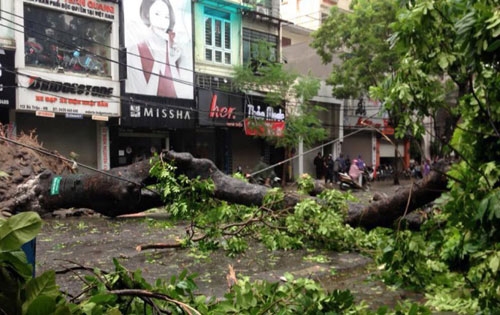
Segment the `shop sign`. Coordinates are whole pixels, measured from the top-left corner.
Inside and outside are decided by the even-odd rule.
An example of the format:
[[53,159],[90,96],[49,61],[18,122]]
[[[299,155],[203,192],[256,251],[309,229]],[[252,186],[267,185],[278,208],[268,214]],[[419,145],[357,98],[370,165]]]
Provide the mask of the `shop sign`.
[[[150,26],[153,21],[153,16],[150,17],[149,10],[144,13],[143,1],[135,0],[121,0],[121,7],[123,14],[123,20],[121,26],[124,30],[124,43],[126,50],[126,59],[127,65],[126,69],[125,92],[129,94],[190,100],[194,100],[194,85],[193,40],[194,36],[193,27],[192,0],[162,1],[168,4],[170,20],[175,17],[175,28],[162,34]],[[170,25],[166,20],[165,29]],[[150,5],[156,1],[147,1]]]
[[104,126],[103,126],[101,127],[100,128],[99,136],[100,152],[100,163],[99,163],[102,170],[109,170],[110,168],[109,151],[110,153],[109,142],[109,131],[108,127]]
[[271,136],[280,137],[284,136],[285,124],[285,114],[283,113],[281,108],[275,108],[269,105],[247,104],[247,118],[245,118],[244,124],[245,134],[251,136]]
[[35,71],[23,70],[25,75],[19,76],[18,80],[20,85],[18,102],[16,108],[21,111],[45,111],[64,114],[79,114],[87,116],[97,115],[100,116],[115,117],[120,116],[119,88],[119,82],[107,80],[88,78],[77,78],[61,74],[39,73]]
[[243,120],[244,116],[243,109],[243,98],[239,95],[228,94],[218,91],[212,91],[200,89],[199,92],[199,108],[200,112],[199,117],[199,126],[215,126],[238,127],[243,127]]
[[84,15],[95,18],[106,20],[114,20],[117,12],[117,4],[105,3],[99,0],[25,0],[26,3],[35,3],[42,6],[64,10],[69,12],[76,13]]
[[267,121],[259,120],[248,118],[244,119],[244,126],[245,134],[251,136],[266,136],[283,137],[285,128],[285,121]]
[[394,128],[389,124],[389,120],[385,118],[377,118],[379,117],[374,118],[360,117],[353,116],[349,117],[346,117],[344,123],[346,127],[354,128],[371,127],[380,131],[386,135],[394,135]]
[[15,51],[9,50],[0,50],[0,107],[14,108],[15,102],[16,83],[15,66]]
[[153,129],[158,128],[172,129],[177,128],[194,128],[196,116],[193,110],[193,101],[189,102],[190,107],[184,102],[175,102],[176,100],[169,104],[160,103],[160,99],[157,101],[153,101],[147,104],[145,101],[137,102],[134,101],[130,103],[123,102],[121,124],[124,127],[128,127],[149,128]]
[[92,115],[92,120],[101,121],[109,121],[109,118],[106,116]]
[[65,118],[74,119],[83,119],[83,115],[81,114],[76,114],[66,113],[65,116]]
[[283,113],[281,108],[276,109],[271,106],[267,105],[263,106],[259,105],[247,104],[247,117],[251,118],[262,119],[263,119],[267,121],[284,121],[285,119],[285,114]]
[[383,118],[385,119],[380,118],[372,119],[367,118],[359,117],[357,122],[356,125],[359,126],[372,126],[379,130],[384,134],[386,135],[390,135],[394,134],[394,129],[393,127],[389,125],[389,123],[388,119]]
[[37,111],[35,112],[36,116],[50,118],[55,118],[55,114],[54,112],[44,111]]

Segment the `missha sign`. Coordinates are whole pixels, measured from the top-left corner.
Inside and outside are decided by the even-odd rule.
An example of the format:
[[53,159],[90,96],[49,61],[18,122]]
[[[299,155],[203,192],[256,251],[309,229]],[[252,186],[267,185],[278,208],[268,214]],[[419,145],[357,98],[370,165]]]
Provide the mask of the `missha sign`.
[[117,13],[118,12],[117,5],[112,3],[99,1],[100,0],[25,0],[25,3],[34,3],[38,5],[54,8],[61,9],[70,12],[77,13],[91,17],[107,20],[114,20],[118,16]]
[[76,77],[24,70],[22,75],[17,76],[20,88],[18,90],[18,102],[15,109],[22,111],[42,111],[66,114],[80,114],[86,116],[98,115],[102,116],[115,117],[120,116],[119,82],[83,77]]
[[156,101],[147,101],[143,100],[139,101],[123,102],[122,107],[122,112],[121,125],[125,127],[141,128],[180,129],[195,128],[196,114],[193,110],[192,103],[186,104],[177,100],[172,100],[172,103],[164,104],[157,99]]
[[198,94],[199,100],[199,126],[215,126],[238,127],[243,127],[243,120],[244,116],[243,105],[243,96],[232,94],[228,94],[218,91],[213,91],[202,89],[200,89]]

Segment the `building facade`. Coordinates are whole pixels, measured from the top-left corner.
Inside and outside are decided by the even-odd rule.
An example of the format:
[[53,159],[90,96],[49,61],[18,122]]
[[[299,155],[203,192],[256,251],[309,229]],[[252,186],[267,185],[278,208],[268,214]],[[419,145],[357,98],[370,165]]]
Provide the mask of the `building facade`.
[[[15,51],[15,69],[2,69],[15,74],[16,82],[13,86],[15,91],[15,105],[9,104],[8,122],[14,134],[29,133],[35,130],[40,142],[49,150],[56,150],[64,156],[70,156],[72,152],[78,154],[78,161],[87,165],[105,170],[110,168],[110,145],[109,124],[120,117],[120,89],[117,63],[112,61],[118,59],[118,51],[112,47],[118,47],[119,6],[114,3],[94,1],[73,1],[69,2],[27,0],[2,3],[2,34],[7,30],[7,41],[12,47],[7,47],[10,56],[11,48]],[[5,109],[1,117],[5,121]]]
[[[338,156],[341,152],[352,160],[361,156],[368,166],[378,167],[382,164],[393,164],[395,157],[395,148],[397,143],[398,156],[403,157],[404,167],[408,167],[410,158],[407,141],[396,141],[394,137],[394,130],[388,124],[389,120],[381,112],[381,104],[366,97],[358,99],[339,100],[332,96],[332,89],[324,83],[333,70],[331,65],[324,65],[317,54],[310,46],[311,40],[310,33],[318,29],[327,17],[332,6],[336,6],[349,14],[350,0],[335,1],[329,0],[283,0],[281,6],[281,13],[283,18],[288,20],[292,23],[283,25],[283,51],[284,57],[288,62],[288,67],[303,74],[310,73],[323,81],[322,86],[317,96],[312,100],[316,101],[326,109],[320,118],[328,132],[328,139],[322,143],[317,144],[318,150],[311,151],[309,147],[304,149],[303,160],[297,159],[296,164],[300,174],[301,164],[303,172],[314,174],[313,160],[318,151],[326,155],[331,153],[334,157]],[[338,64],[342,61],[334,56],[331,64]]]
[[64,156],[78,155],[77,162],[103,170],[132,163],[166,149],[192,153],[195,157],[210,158],[223,172],[232,173],[239,167],[249,173],[262,155],[268,163],[278,163],[284,158],[282,151],[266,143],[249,123],[250,119],[263,119],[273,132],[284,132],[285,113],[266,104],[260,91],[249,91],[245,94],[233,88],[233,66],[251,63],[257,42],[264,40],[272,44],[272,62],[280,62],[281,21],[279,17],[279,1],[225,0],[136,1],[86,0],[50,1],[43,0],[2,1],[0,40],[0,61],[2,65],[0,104],[0,121],[12,134],[35,131],[40,141],[48,150],[56,150]]

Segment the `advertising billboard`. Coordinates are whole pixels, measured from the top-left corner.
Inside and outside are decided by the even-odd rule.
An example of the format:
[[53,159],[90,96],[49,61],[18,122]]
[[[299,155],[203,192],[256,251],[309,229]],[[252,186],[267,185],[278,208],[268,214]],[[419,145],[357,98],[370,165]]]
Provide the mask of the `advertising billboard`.
[[126,49],[127,77],[125,88],[125,93],[192,100],[194,96],[193,81],[193,66],[192,17],[191,0],[123,0],[124,28],[124,36]]
[[45,70],[49,69],[60,73],[95,76],[110,78],[114,66],[112,60],[116,54],[110,46],[114,38],[118,38],[113,26],[118,24],[118,4],[105,3],[89,0],[54,1],[38,0],[26,0],[23,7],[24,21],[24,57],[25,66],[39,68]]

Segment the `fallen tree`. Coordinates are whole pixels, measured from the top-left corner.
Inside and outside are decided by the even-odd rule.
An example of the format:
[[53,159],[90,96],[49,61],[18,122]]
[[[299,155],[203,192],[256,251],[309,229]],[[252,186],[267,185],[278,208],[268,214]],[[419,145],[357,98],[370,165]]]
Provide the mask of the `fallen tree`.
[[[71,174],[61,175],[48,168],[38,167],[40,171],[38,174],[18,183],[15,193],[0,202],[0,206],[3,211],[14,213],[32,210],[42,214],[65,208],[88,208],[108,217],[115,217],[120,215],[136,213],[164,205],[163,201],[158,193],[146,187],[156,181],[150,176],[149,171],[151,166],[149,160],[145,160],[123,167],[114,168],[109,171],[90,174]],[[446,189],[445,164],[437,164],[429,176],[410,187],[397,193],[391,197],[374,202],[367,206],[351,203],[346,222],[351,225],[372,228],[378,226],[392,227],[397,219],[437,198]],[[194,158],[191,154],[169,151],[163,153],[163,159],[173,162],[179,174],[183,174],[190,178],[212,179],[215,188],[213,197],[233,203],[260,206],[269,189],[264,186],[251,184],[227,175],[220,171],[211,160]],[[285,202],[287,206],[292,206],[305,197],[292,193],[286,193]],[[27,149],[15,156],[26,169]],[[2,170],[12,177],[16,176],[12,166],[9,170]],[[31,170],[25,174],[34,175],[35,171]]]

